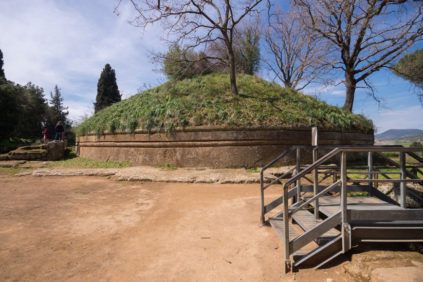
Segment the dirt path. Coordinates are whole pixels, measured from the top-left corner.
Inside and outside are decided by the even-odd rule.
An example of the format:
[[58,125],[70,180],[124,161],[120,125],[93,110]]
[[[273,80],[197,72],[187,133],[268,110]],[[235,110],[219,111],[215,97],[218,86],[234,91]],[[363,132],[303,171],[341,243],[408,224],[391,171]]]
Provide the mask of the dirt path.
[[2,175],[0,181],[0,281],[182,281],[292,281],[351,281],[351,277],[344,272],[344,261],[326,270],[303,270],[295,275],[283,273],[281,243],[271,228],[259,226],[259,196],[257,184],[183,184],[159,183],[120,182],[98,177],[37,177],[29,176],[19,177]]

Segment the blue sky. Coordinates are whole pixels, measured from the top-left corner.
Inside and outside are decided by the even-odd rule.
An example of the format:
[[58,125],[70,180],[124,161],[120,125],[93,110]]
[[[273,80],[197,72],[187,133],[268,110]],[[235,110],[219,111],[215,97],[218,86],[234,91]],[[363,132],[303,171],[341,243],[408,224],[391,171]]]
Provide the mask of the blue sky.
[[[83,116],[92,114],[93,110],[92,104],[95,100],[97,83],[100,73],[106,63],[110,63],[116,71],[118,85],[124,99],[146,87],[158,85],[165,81],[165,77],[157,70],[159,66],[152,63],[151,52],[163,52],[167,50],[166,42],[161,39],[165,37],[160,25],[153,26],[144,31],[129,24],[128,20],[134,16],[132,8],[125,2],[119,7],[119,16],[113,13],[117,1],[83,0],[1,0],[0,5],[0,49],[3,50],[6,78],[20,84],[25,84],[30,81],[44,88],[47,96],[56,84],[61,88],[65,105],[69,107],[70,118],[77,121]],[[376,95],[382,99],[380,105],[368,95],[366,90],[357,90],[354,108],[354,113],[362,113],[374,121],[378,132],[393,128],[416,128],[423,129],[423,108],[409,83],[393,75],[388,71],[384,70],[372,75],[371,80],[376,90]],[[342,106],[345,94],[343,85],[328,87],[313,85],[303,91],[308,94],[316,95],[321,99],[331,104]],[[421,43],[411,49],[423,48]]]

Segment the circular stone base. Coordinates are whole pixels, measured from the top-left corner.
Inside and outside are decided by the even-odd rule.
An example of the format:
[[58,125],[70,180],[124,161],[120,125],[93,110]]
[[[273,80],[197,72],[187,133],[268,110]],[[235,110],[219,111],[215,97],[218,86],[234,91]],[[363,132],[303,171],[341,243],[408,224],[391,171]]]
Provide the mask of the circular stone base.
[[[311,145],[311,128],[288,129],[284,128],[255,129],[188,128],[170,133],[148,133],[144,131],[137,131],[133,134],[128,133],[106,134],[100,136],[92,135],[82,136],[78,138],[77,150],[80,156],[99,160],[128,161],[136,165],[168,165],[180,167],[208,167],[215,168],[254,167],[261,167],[270,162],[286,149],[293,145]],[[354,132],[342,132],[319,130],[319,145],[373,145],[374,135]],[[290,158],[285,159],[280,165],[289,165],[295,162],[295,157],[293,153]],[[312,154],[305,154],[308,158]]]

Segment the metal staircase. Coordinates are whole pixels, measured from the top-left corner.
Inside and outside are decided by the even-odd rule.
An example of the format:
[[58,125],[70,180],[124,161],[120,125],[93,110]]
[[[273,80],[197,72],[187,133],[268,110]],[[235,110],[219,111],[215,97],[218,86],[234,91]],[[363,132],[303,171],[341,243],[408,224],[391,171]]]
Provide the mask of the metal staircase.
[[[293,146],[280,155],[261,170],[261,222],[272,226],[284,244],[285,271],[306,267],[321,267],[336,257],[349,251],[353,246],[362,242],[423,242],[423,209],[410,209],[406,207],[406,196],[411,195],[423,202],[423,193],[406,186],[407,183],[423,184],[423,160],[416,152],[423,152],[423,148],[404,148],[400,146],[342,147],[334,148],[326,154],[318,158],[318,150],[322,147]],[[275,178],[269,183],[264,183],[264,172],[282,160],[293,155],[296,159],[296,166],[285,173]],[[395,201],[381,192],[375,186],[381,183],[393,183],[390,185],[399,185],[399,202]],[[367,157],[367,166],[347,165],[347,157],[358,153]],[[313,161],[311,165],[301,165],[300,161],[302,151],[312,151]],[[264,192],[272,186],[280,186],[282,194],[272,199]],[[398,153],[399,163],[383,153]],[[284,178],[292,174],[288,180]],[[357,178],[357,174],[365,176]],[[411,162],[406,162],[407,156]]]

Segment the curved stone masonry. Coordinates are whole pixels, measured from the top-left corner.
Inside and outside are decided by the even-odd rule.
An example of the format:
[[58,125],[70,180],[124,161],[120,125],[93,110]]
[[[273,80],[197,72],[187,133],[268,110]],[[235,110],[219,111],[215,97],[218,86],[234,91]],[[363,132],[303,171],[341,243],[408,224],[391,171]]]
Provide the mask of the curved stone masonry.
[[[107,133],[101,136],[91,135],[78,137],[77,150],[80,156],[100,160],[127,161],[137,165],[162,165],[167,164],[179,167],[201,167],[222,168],[245,167],[262,167],[292,145],[311,145],[311,128],[305,128],[247,128],[231,129],[194,127],[176,131],[172,133],[163,133],[140,131],[133,133],[119,133],[113,134]],[[372,133],[368,134],[357,132],[341,132],[319,129],[319,145],[373,145],[374,137]],[[279,165],[286,165],[294,163],[292,158]]]

